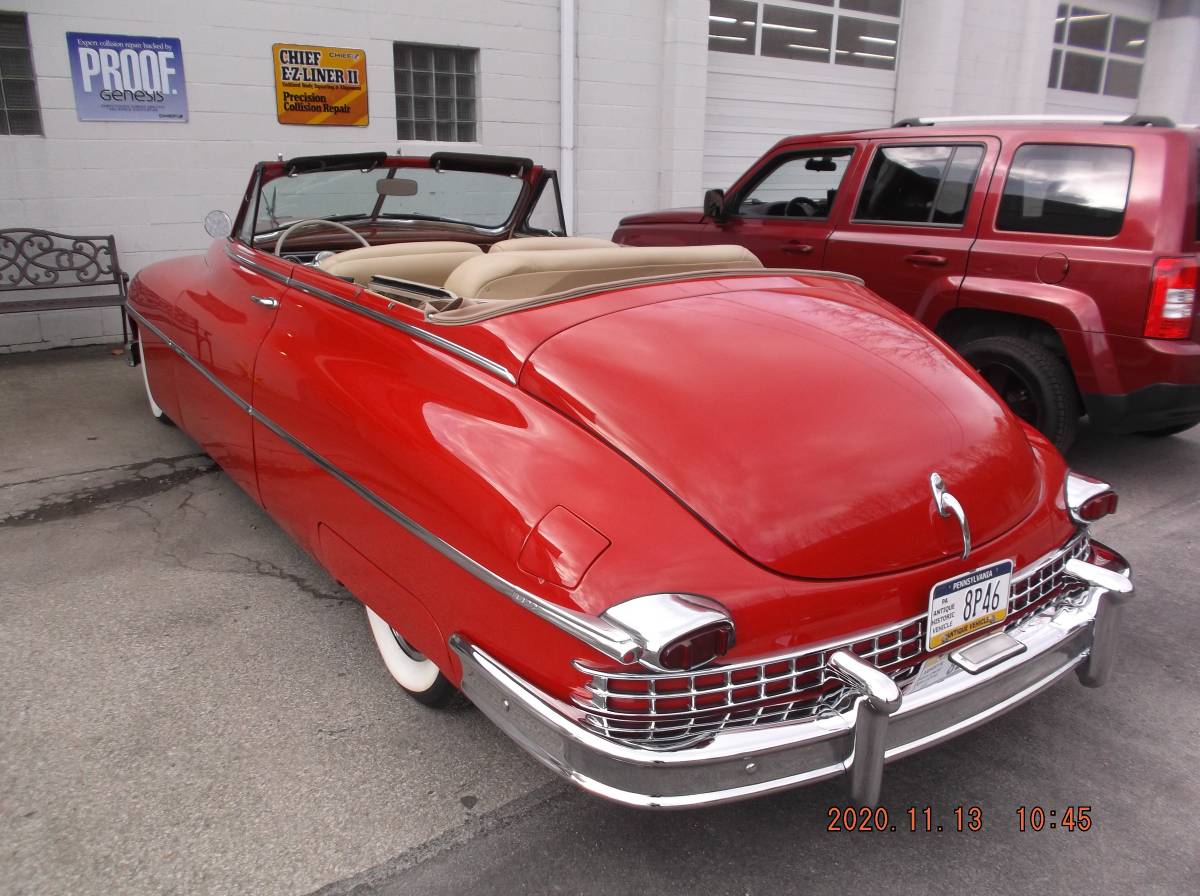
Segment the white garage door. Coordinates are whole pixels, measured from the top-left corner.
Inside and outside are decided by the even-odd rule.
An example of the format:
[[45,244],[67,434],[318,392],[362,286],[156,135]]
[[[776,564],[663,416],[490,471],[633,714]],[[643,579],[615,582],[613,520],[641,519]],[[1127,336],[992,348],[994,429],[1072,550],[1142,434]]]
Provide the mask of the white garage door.
[[886,126],[891,123],[895,100],[895,64],[899,27],[900,0],[839,0],[839,6],[781,0],[710,0],[710,32],[704,153],[704,187],[728,187],[749,165],[780,138],[795,134]]

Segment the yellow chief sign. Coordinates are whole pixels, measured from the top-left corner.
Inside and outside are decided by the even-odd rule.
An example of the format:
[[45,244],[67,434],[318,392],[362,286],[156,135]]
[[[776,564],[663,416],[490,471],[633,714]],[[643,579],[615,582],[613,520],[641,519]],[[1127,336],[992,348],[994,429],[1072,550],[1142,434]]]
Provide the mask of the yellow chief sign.
[[275,44],[273,50],[278,121],[284,124],[305,125],[366,126],[368,122],[366,55],[364,50],[303,45]]

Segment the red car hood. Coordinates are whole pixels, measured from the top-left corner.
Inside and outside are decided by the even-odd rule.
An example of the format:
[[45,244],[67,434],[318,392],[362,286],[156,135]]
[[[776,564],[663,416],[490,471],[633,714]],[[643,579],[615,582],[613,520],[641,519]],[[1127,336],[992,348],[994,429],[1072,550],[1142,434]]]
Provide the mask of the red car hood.
[[704,217],[703,208],[675,208],[637,214],[625,217],[620,222],[620,226],[648,224],[687,223],[700,223]]
[[758,563],[786,575],[820,579],[851,578],[910,568],[960,553],[962,542],[958,521],[937,515],[929,475],[937,471],[965,510],[976,546],[1013,528],[1032,511],[1041,494],[1038,464],[1018,422],[947,347],[864,289],[831,281],[829,289],[745,290],[644,305],[587,320],[548,339],[531,356],[522,373],[521,386],[562,411],[638,465],[733,546]]

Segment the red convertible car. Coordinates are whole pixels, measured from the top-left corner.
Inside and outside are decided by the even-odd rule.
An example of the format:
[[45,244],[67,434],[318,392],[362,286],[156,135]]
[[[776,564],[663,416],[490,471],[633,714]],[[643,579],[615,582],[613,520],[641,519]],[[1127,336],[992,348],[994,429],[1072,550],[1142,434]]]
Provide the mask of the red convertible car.
[[878,800],[884,764],[952,737],[1008,710],[1074,671],[1087,686],[1105,681],[1117,651],[1118,614],[1132,589],[1126,561],[1089,536],[1088,524],[1116,508],[1109,486],[1072,473],[1044,437],[1015,417],[948,346],[846,274],[766,269],[743,247],[627,248],[553,235],[563,230],[554,175],[527,160],[444,153],[421,159],[364,154],[258,164],[238,216],[205,255],[150,265],[136,277],[127,300],[152,411],[179,424],[334,577],[363,602],[384,661],[397,682],[424,704],[441,705],[459,691],[542,763],[594,794],[637,807],[682,807],[736,800],[846,774],[855,803]]

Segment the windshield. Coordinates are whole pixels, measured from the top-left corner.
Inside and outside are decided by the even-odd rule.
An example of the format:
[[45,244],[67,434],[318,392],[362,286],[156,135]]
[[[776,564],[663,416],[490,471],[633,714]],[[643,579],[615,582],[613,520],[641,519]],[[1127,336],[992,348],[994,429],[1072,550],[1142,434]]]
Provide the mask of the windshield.
[[254,234],[276,230],[298,220],[313,218],[407,220],[435,219],[490,229],[498,228],[509,220],[524,187],[523,180],[502,174],[423,168],[401,168],[304,173],[272,180],[261,188]]

